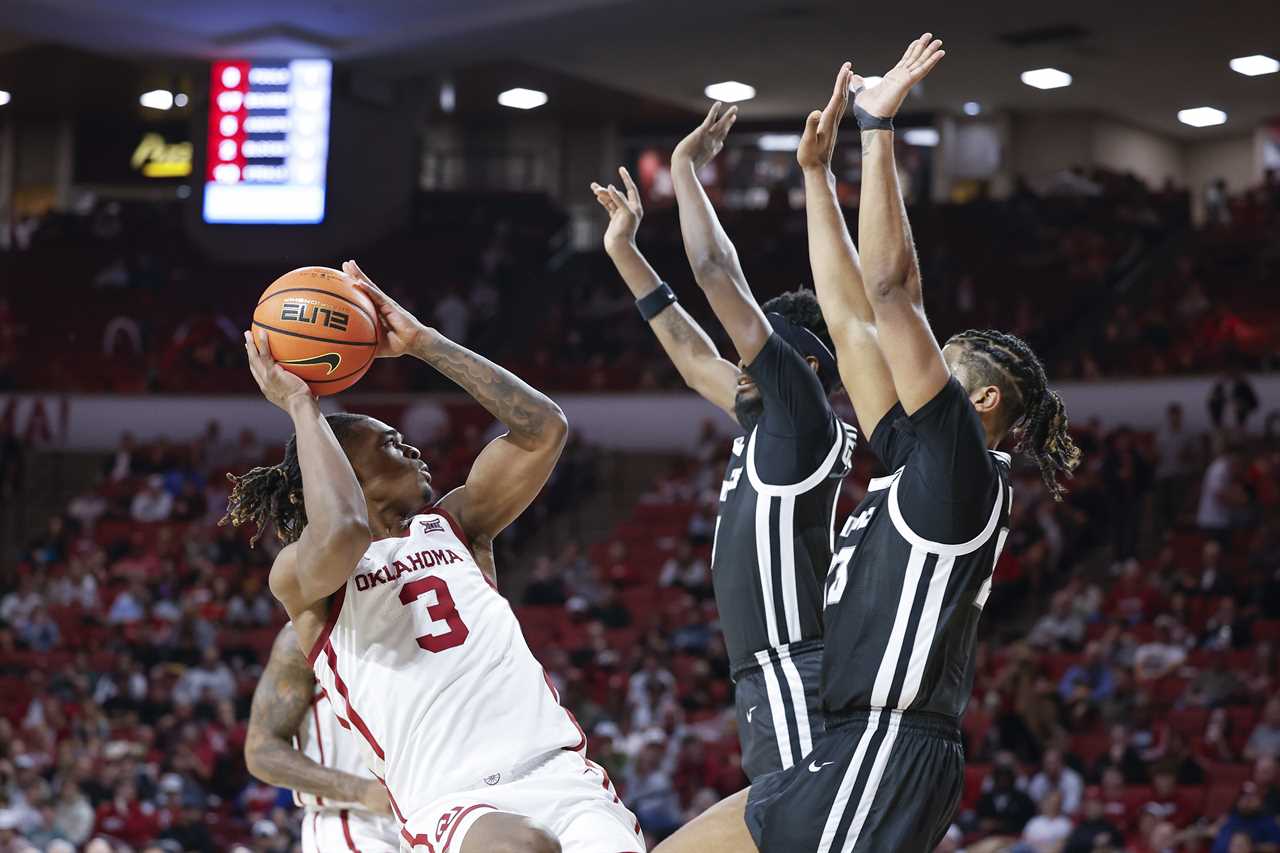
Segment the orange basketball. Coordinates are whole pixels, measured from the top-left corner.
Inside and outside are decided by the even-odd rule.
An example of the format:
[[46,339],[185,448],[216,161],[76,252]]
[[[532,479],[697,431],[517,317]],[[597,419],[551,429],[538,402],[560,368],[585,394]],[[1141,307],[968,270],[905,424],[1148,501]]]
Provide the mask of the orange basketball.
[[284,274],[265,290],[254,311],[253,327],[266,330],[272,355],[283,367],[306,381],[314,393],[320,396],[334,394],[351,386],[363,376],[372,364],[379,337],[379,329],[374,306],[343,272],[325,267],[304,267]]

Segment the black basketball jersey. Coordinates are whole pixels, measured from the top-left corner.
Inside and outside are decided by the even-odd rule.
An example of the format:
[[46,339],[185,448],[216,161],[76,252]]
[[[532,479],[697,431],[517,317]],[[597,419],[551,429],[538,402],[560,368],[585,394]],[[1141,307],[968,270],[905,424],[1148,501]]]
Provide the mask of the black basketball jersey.
[[1008,535],[1011,498],[1009,455],[986,449],[983,425],[962,386],[953,378],[935,398],[908,418],[899,403],[877,426],[869,444],[892,474],[870,481],[867,495],[842,527],[826,583],[823,710],[835,717],[870,708],[925,711],[958,719],[966,706],[973,684],[977,624],[991,588],[994,567]]
[[772,648],[784,659],[800,642],[817,649],[822,639],[822,579],[830,561],[834,539],[835,504],[842,481],[851,468],[856,431],[838,418],[813,370],[796,351],[775,333],[746,371],[760,389],[765,412],[748,435],[734,440],[722,487],[712,554],[713,585],[733,674],[765,663]]

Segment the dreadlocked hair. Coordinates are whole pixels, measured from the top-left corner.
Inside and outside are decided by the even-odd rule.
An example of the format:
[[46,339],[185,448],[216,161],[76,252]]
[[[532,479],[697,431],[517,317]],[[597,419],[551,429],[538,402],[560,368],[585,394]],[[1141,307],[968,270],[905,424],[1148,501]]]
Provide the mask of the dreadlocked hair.
[[[256,531],[250,541],[251,547],[255,546],[269,524],[274,526],[277,538],[284,544],[292,543],[300,537],[307,522],[303,493],[302,475],[294,434],[286,444],[284,459],[276,465],[255,467],[242,475],[226,474],[232,485],[226,512],[218,524],[237,526],[247,522],[255,523]],[[366,420],[365,415],[338,413],[326,415],[326,421],[340,443],[348,435],[356,424]]]
[[1080,461],[1081,453],[1068,432],[1068,419],[1061,397],[1049,387],[1043,364],[1026,343],[1017,336],[993,330],[969,330],[953,336],[947,343],[964,345],[960,363],[976,381],[1001,388],[1005,423],[1015,439],[1015,450],[1029,455],[1036,461],[1048,490],[1055,501],[1061,501],[1066,489],[1058,482],[1059,475],[1070,477]]
[[812,332],[831,353],[836,351],[815,293],[806,289],[797,290],[785,292],[765,302],[761,307],[765,313],[777,313],[794,323]]

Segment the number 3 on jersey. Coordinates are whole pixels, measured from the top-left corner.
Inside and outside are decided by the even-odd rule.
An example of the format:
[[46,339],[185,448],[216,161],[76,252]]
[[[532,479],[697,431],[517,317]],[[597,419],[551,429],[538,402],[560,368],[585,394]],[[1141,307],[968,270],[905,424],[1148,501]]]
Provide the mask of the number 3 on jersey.
[[407,584],[400,589],[399,597],[402,604],[408,606],[423,596],[434,592],[435,603],[426,605],[426,612],[431,621],[429,626],[430,632],[415,638],[419,646],[428,652],[439,653],[463,644],[469,635],[469,631],[458,612],[447,584],[441,577],[427,576]]
[[841,549],[834,555],[831,567],[828,573],[828,588],[825,603],[825,607],[837,604],[840,600],[847,584],[848,576],[848,566],[856,546],[850,545]]

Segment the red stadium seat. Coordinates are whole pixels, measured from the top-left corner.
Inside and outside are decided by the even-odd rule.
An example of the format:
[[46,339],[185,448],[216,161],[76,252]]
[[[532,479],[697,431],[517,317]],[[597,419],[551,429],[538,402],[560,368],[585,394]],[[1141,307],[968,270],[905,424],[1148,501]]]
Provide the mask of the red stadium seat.
[[964,772],[964,787],[961,805],[961,809],[971,809],[975,807],[982,794],[982,785],[991,772],[991,766],[987,764],[966,764]]

